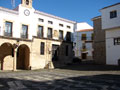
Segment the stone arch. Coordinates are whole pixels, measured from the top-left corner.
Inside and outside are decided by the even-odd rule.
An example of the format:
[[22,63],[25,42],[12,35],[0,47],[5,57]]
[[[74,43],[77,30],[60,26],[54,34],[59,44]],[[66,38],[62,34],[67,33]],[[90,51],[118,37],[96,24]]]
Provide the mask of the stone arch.
[[[6,64],[4,65],[4,63],[6,59],[4,60],[5,57],[10,56],[12,57],[13,54],[13,47],[11,43],[6,42],[4,43],[0,46],[0,61],[1,63],[0,64],[2,65],[0,67],[1,70],[4,70],[4,68],[7,68],[7,65]],[[9,64],[13,64],[12,61]],[[12,65],[11,66],[12,66]],[[12,68],[12,67],[11,68]]]
[[28,46],[24,44],[23,44],[19,46],[17,50],[17,59],[16,64],[17,68],[16,66],[17,69],[22,69],[26,70],[30,69],[29,65],[30,59],[29,61],[30,57],[30,50]]

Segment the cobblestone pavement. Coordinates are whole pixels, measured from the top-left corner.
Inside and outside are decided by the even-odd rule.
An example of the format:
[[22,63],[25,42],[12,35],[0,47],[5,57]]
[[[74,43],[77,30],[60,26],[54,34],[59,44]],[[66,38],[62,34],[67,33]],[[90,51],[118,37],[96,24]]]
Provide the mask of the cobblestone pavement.
[[120,72],[119,70],[115,71],[85,71],[73,70],[59,69],[56,69],[52,70],[41,70],[29,71],[25,71],[7,72],[0,72],[0,90],[120,90]]

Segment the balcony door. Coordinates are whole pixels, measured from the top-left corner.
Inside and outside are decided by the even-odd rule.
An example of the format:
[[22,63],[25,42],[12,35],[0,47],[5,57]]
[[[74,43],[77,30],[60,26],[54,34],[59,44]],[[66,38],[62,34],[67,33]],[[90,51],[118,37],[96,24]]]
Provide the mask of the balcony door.
[[28,25],[22,25],[21,36],[21,38],[23,38],[27,39],[28,37]]

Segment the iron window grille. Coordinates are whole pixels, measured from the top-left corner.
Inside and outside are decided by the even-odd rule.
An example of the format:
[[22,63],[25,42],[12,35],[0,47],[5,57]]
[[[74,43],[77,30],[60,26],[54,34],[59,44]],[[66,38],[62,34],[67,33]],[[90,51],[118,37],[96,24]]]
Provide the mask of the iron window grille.
[[117,11],[111,11],[110,14],[110,19],[118,17],[117,16]]
[[8,36],[11,37],[12,35],[12,22],[10,22],[6,21],[5,23],[5,27],[4,36]]
[[28,38],[28,25],[22,25],[21,38],[26,38],[24,39]]

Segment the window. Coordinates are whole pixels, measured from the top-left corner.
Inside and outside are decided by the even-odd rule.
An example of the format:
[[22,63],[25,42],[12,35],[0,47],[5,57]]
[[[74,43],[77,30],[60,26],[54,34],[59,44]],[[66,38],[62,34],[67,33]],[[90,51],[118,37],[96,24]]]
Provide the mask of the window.
[[82,34],[81,40],[86,40],[86,34]]
[[43,36],[43,26],[38,26],[37,37],[42,38]]
[[69,29],[72,27],[68,26],[66,27]]
[[116,18],[117,16],[117,11],[112,11],[111,10],[110,15],[111,20],[112,18]]
[[59,24],[60,27],[63,27],[63,24]]
[[114,38],[114,45],[120,45],[120,37],[118,38]]
[[86,49],[86,44],[84,43],[82,43],[82,49]]
[[59,30],[59,39],[62,40],[63,40],[63,31],[61,30]]
[[68,56],[68,51],[69,53],[68,48],[69,50],[68,46],[69,45],[66,45],[65,52],[66,56]]
[[91,40],[95,39],[94,38],[94,34],[92,32],[91,36]]
[[48,38],[52,38],[52,28],[48,28],[47,38],[48,36]]
[[40,22],[44,22],[44,19],[38,18],[39,23]]
[[26,0],[26,5],[29,5],[29,0]]
[[48,21],[48,24],[53,24],[53,22],[52,21]]
[[43,55],[44,55],[44,53],[45,43],[43,42],[41,42],[40,50],[40,54]]
[[10,22],[6,21],[5,24],[5,28],[4,35],[7,36],[12,36],[12,22]]
[[66,39],[66,41],[71,41],[71,32],[67,32]]
[[28,25],[22,25],[21,38],[28,38]]

